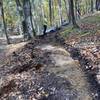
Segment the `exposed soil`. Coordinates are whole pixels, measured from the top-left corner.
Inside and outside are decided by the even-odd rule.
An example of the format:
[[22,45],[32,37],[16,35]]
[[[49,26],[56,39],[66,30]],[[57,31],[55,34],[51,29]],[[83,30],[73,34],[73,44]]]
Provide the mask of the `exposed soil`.
[[[23,47],[18,49],[18,50],[13,52],[9,57],[7,62],[5,66],[0,67],[0,77],[1,75],[0,82],[0,91],[4,91],[5,92],[0,92],[0,96],[1,100],[7,99],[14,100],[33,100],[31,99],[40,100],[67,100],[65,99],[72,100],[91,100],[95,97],[93,97],[94,90],[92,93],[87,77],[83,71],[82,70],[78,61],[79,60],[73,60],[69,52],[67,52],[71,50],[71,46],[67,45],[64,40],[59,34],[55,33],[51,33],[44,37],[38,37],[27,44]],[[12,82],[14,82],[13,86]]]

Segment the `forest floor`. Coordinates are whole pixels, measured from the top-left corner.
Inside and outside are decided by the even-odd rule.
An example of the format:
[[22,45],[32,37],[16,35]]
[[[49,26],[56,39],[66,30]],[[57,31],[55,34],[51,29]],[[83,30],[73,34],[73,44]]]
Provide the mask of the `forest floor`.
[[32,98],[36,99],[37,100],[45,100],[43,99],[50,100],[67,100],[65,99],[73,100],[77,100],[81,99],[81,100],[85,98],[85,100],[92,100],[91,93],[89,93],[89,85],[85,78],[85,74],[84,74],[79,66],[79,62],[72,59],[70,55],[63,46],[63,38],[59,37],[59,34],[55,33],[51,34],[53,35],[50,34],[42,39],[43,37],[40,39],[37,38],[37,39],[27,44],[22,48],[20,48],[16,51],[11,54],[6,61],[6,65],[4,65],[1,67],[0,68],[0,74],[1,78],[0,85],[1,83],[0,91],[0,95],[1,99],[5,99],[4,98],[12,100],[16,100],[16,99],[20,100],[20,98],[23,100],[28,100]]
[[[100,56],[99,51],[99,36],[100,30],[98,26],[100,25],[98,15],[88,17],[88,18],[83,20],[87,20],[89,17],[89,21],[93,20],[94,18],[99,21],[94,21],[93,26],[96,22],[95,28],[92,30],[96,29],[95,33],[94,34],[90,34],[92,31],[88,29],[85,32],[84,26],[86,21],[85,21],[80,33],[79,29],[72,29],[70,25],[70,31],[69,28],[64,31],[58,31],[54,33],[50,33],[43,37],[38,37],[35,39],[26,43],[13,44],[8,46],[9,47],[5,46],[5,48],[1,49],[1,54],[7,55],[5,63],[1,66],[0,67],[0,100],[98,100],[100,99],[99,72],[99,60]],[[69,37],[64,39],[63,36],[68,35],[67,32],[71,34]],[[88,25],[92,25],[92,23],[88,21]],[[3,58],[5,59],[5,57],[1,57],[0,60]],[[86,33],[85,35],[82,33]],[[88,27],[91,28],[91,26]]]
[[[26,44],[28,42],[24,42],[13,44],[7,45],[6,40],[5,38],[0,38],[0,65],[1,67],[4,63],[5,65],[6,59],[12,52],[19,50],[17,49],[20,48]],[[14,38],[13,40],[15,40]]]
[[90,35],[93,39],[92,35],[97,35],[100,31],[100,12],[96,13],[94,16],[94,14],[90,16],[85,17],[77,21],[78,24],[80,28],[73,28],[72,25],[68,25],[66,28],[65,26],[63,31],[61,31],[61,35],[62,34],[64,38],[68,40],[69,39],[70,40],[71,38],[71,41],[74,37],[76,39],[77,37],[77,41],[79,41],[80,36],[82,40],[82,38],[86,39],[84,38],[88,39],[86,37],[88,36],[89,37]]

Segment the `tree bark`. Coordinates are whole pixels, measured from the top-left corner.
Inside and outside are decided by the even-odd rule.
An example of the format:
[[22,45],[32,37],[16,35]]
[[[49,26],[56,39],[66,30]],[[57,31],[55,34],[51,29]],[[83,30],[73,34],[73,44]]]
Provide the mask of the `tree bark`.
[[94,9],[93,4],[93,0],[91,0],[91,11],[93,14],[94,10],[93,7]]
[[63,23],[62,18],[62,7],[61,0],[58,0],[58,6],[59,4],[58,8],[59,6],[59,11],[60,21],[60,25],[64,24]]
[[74,9],[74,4],[73,0],[68,0],[69,2],[69,13],[71,20],[70,18],[70,23],[74,26],[72,27],[78,28],[79,27],[76,22],[75,18]]
[[[25,31],[26,37],[28,40],[32,38],[34,38],[32,37],[36,34],[35,33],[33,26],[32,20],[32,16],[31,9],[30,0],[23,0],[23,7],[24,19],[24,23],[26,27]],[[34,35],[32,34],[34,33]]]
[[24,24],[22,23],[23,17],[23,13],[22,6],[20,2],[20,0],[15,0],[17,8],[18,14],[20,18],[18,28],[21,35],[23,34],[21,33],[23,33],[21,28],[24,27],[22,25]]
[[71,10],[70,5],[71,7],[70,2],[70,0],[68,0],[69,7],[68,10],[68,15],[69,23],[71,23]]
[[67,16],[69,21],[69,16],[67,6],[67,2],[68,1],[64,0],[66,12],[66,18]]
[[[35,29],[35,33],[38,32],[37,29],[38,31],[37,20],[36,22],[37,17],[36,19],[37,14],[32,16],[33,18],[33,24]],[[35,12],[37,10],[35,4],[34,0],[32,2],[33,11]],[[36,35],[37,34],[35,34],[35,35]]]
[[96,10],[99,11],[100,11],[100,0],[96,0]]
[[79,2],[78,0],[75,0],[75,14],[76,20],[80,19],[80,15],[81,15]]
[[52,0],[49,0],[49,12],[50,22],[51,27],[52,25]]
[[7,44],[10,44],[10,42],[7,32],[7,26],[5,21],[4,12],[3,5],[3,1],[0,1],[1,15],[2,13],[3,22],[5,34],[7,40]]
[[32,10],[31,5],[30,0],[29,0],[30,10],[30,18],[32,29],[33,35],[36,36],[36,33],[33,25],[32,14],[31,8]]

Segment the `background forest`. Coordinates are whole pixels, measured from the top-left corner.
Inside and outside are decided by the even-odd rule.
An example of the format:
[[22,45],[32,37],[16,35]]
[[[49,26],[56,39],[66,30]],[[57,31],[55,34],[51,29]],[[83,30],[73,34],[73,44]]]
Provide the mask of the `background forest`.
[[[48,29],[47,31],[51,31],[49,30],[58,28],[63,25],[70,24],[72,19],[72,24],[76,24],[76,19],[77,21],[81,18],[96,11],[96,10],[100,10],[100,0],[1,0],[0,7],[1,11],[0,12],[0,36],[3,36],[5,31],[5,33],[7,38],[11,35],[20,35],[24,34],[27,37],[32,37],[36,35],[40,35],[43,34],[43,25],[46,24]],[[78,25],[73,25],[76,26]],[[9,43],[9,40],[8,41]]]

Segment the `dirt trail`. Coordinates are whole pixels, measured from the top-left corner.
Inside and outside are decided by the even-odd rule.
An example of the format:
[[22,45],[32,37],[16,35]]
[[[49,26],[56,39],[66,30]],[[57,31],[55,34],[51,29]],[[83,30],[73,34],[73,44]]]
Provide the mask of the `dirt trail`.
[[[69,89],[72,91],[75,90],[75,95],[76,93],[77,97],[73,99],[68,99],[69,100],[93,100],[91,91],[90,90],[88,81],[87,83],[87,78],[85,74],[82,70],[77,60],[73,60],[69,52],[67,52],[65,48],[67,48],[67,44],[64,43],[63,38],[60,37],[59,34],[48,34],[48,36],[43,39],[37,39],[32,42],[31,42],[28,44],[24,43],[16,45],[12,45],[7,48],[9,48],[9,52],[7,51],[8,54],[10,54],[14,51],[16,51],[17,56],[11,56],[11,58],[14,58],[11,61],[12,64],[4,68],[3,66],[0,71],[2,76],[7,75],[6,77],[8,80],[8,75],[9,73],[10,75],[12,80],[12,74],[15,76],[13,77],[17,77],[17,74],[20,76],[18,84],[17,90],[21,92],[22,93],[18,95],[20,96],[24,95],[23,94],[23,90],[21,90],[20,91],[19,85],[23,89],[28,92],[27,93],[23,96],[27,96],[29,92],[30,88],[26,88],[26,87],[30,87],[33,89],[35,89],[35,85],[40,85],[40,89],[42,88],[46,90],[46,92],[49,87],[49,90],[53,89],[54,97],[57,96],[57,98],[58,99],[50,99],[50,97],[49,96],[47,100],[68,100],[64,98],[69,98],[68,95],[71,95],[72,98],[74,93],[68,92],[68,87],[70,86],[64,81],[69,81],[67,82],[71,83],[71,87],[73,90]],[[35,63],[39,64],[38,63],[43,65],[43,72],[39,72],[41,73],[38,80],[32,80],[33,78],[37,78],[36,76],[40,73],[35,72],[34,68],[35,67]],[[24,72],[27,77],[24,81],[24,78],[21,78],[21,75],[22,77]],[[17,73],[12,73],[13,72],[13,69],[15,69],[14,71],[18,70]],[[17,83],[17,79],[18,78],[14,78],[15,83]],[[19,97],[17,95],[17,92],[13,92],[15,93],[15,97]],[[28,85],[24,87],[22,87],[23,85],[24,83]],[[31,74],[29,79],[27,73]],[[61,94],[63,99],[60,99],[58,96],[61,96]],[[37,84],[28,84],[32,82],[33,83],[39,83]],[[8,92],[11,93],[11,91],[8,91],[7,94],[9,95]],[[17,50],[20,48],[22,48],[22,50]],[[4,93],[0,92],[2,93],[1,96],[6,93]],[[5,89],[5,87],[4,87],[0,90]],[[3,81],[3,84],[5,84],[5,81]],[[68,85],[67,89],[65,87],[67,84],[67,87]],[[1,79],[5,79],[2,77],[1,77]],[[6,87],[10,84],[6,85],[5,85]],[[35,73],[37,75],[35,76],[34,73]],[[24,64],[24,61],[25,62],[27,63]],[[26,68],[25,65],[26,64],[27,64]],[[7,73],[7,69],[9,70]],[[47,71],[48,72],[50,73],[47,74]],[[35,100],[39,100],[41,99],[37,99]],[[24,48],[21,47],[25,46],[24,47]],[[32,65],[30,64],[31,62],[32,64]],[[35,91],[31,92],[34,93],[34,92]],[[17,59],[18,61],[15,60]],[[19,66],[22,65],[24,66]],[[20,72],[21,69],[21,74]],[[64,93],[62,92],[65,91]],[[32,96],[31,93],[30,95]],[[33,58],[32,56],[33,54]],[[8,72],[12,72],[10,73]],[[46,73],[44,73],[45,71]],[[10,79],[9,82],[10,83]],[[7,96],[9,97],[11,96]],[[19,98],[18,100],[20,100]],[[25,100],[24,98],[23,100]],[[27,100],[29,100],[28,98]],[[14,66],[15,65],[17,66]],[[23,83],[20,83],[21,82]],[[12,94],[11,95],[12,97]]]
[[64,48],[51,45],[49,45],[45,44],[45,45],[38,46],[35,48],[38,48],[42,50],[44,50],[48,52],[52,52],[51,53],[50,57],[52,61],[54,64],[54,66],[48,67],[47,66],[47,70],[51,73],[53,72],[54,73],[58,76],[65,78],[72,84],[73,88],[77,90],[78,92],[78,100],[92,100],[92,98],[89,93],[89,83],[88,83],[85,75],[81,69],[78,61],[73,60],[70,56],[70,55]]

